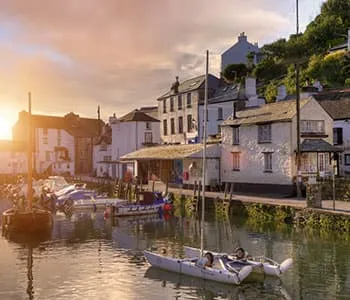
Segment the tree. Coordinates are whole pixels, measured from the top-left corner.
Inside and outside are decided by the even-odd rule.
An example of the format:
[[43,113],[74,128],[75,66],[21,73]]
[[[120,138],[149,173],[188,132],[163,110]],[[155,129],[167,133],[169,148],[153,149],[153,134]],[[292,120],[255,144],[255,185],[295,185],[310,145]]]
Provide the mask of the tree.
[[253,75],[260,81],[269,81],[278,78],[283,77],[287,72],[287,67],[286,65],[281,63],[276,63],[275,59],[269,58],[271,59],[265,59],[256,65],[255,70],[254,68]]
[[233,81],[241,79],[243,77],[247,76],[249,70],[245,64],[231,64],[226,66],[222,74],[227,81],[233,82]]
[[272,43],[264,45],[262,48],[262,52],[265,58],[269,59],[270,58],[276,59],[281,59],[285,58],[286,50],[286,46],[287,42],[286,39],[280,39]]

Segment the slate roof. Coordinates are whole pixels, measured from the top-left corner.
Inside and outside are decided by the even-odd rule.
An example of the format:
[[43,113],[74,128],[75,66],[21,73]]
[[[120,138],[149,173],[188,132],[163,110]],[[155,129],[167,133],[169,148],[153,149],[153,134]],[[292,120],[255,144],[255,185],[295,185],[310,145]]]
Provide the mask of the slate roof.
[[350,119],[350,96],[348,99],[332,100],[327,100],[319,101],[319,103],[323,108],[323,109],[327,111],[329,115],[334,119],[332,120],[341,120]]
[[[239,111],[236,114],[236,118],[233,120],[232,116],[225,120],[220,126],[227,126],[249,124],[257,124],[257,123],[290,121],[296,114],[296,100],[289,100],[287,101],[282,101],[263,105],[263,106],[255,108],[251,108]],[[300,102],[300,109],[307,103],[312,100],[309,98],[307,99],[302,99]]]
[[[152,147],[147,147],[125,155],[121,157],[121,160],[132,160],[153,159],[161,159],[165,160],[170,159],[168,160],[175,159],[182,159],[190,156],[203,150],[203,144],[183,144],[179,145],[164,145]],[[207,146],[208,149],[215,146],[216,148],[216,144],[212,144]]]
[[218,87],[213,95],[214,96],[207,100],[209,104],[212,104],[224,102],[235,100],[238,100],[240,97],[240,84],[225,84],[225,85]]
[[10,140],[0,140],[0,152],[22,152],[26,151],[26,143],[22,142],[18,142]]
[[158,106],[149,106],[145,107],[141,107],[139,110],[156,119],[158,119]]
[[[184,81],[179,84],[178,89],[178,94],[184,93],[199,89],[204,87],[205,79],[205,75],[201,75]],[[208,74],[208,89],[216,89],[219,82],[219,79],[215,76],[211,74]],[[161,100],[170,96],[173,95],[173,91],[169,89],[169,91],[158,98],[157,100]]]
[[[93,137],[98,136],[101,129],[104,125],[104,122],[101,120],[89,118],[83,118],[73,113],[69,113],[63,117],[43,115],[32,115],[32,126],[36,128],[61,129],[67,131],[71,135],[77,137]],[[15,128],[19,128],[25,130],[27,127],[27,112],[23,111],[19,113],[19,118],[14,126]]]
[[119,121],[124,122],[132,122],[136,121],[141,122],[160,122],[159,120],[154,118],[147,114],[137,109],[134,110],[125,115],[120,118],[119,117]]
[[301,143],[300,147],[300,151],[303,152],[340,152],[341,150],[325,141],[326,140],[320,139],[306,139]]

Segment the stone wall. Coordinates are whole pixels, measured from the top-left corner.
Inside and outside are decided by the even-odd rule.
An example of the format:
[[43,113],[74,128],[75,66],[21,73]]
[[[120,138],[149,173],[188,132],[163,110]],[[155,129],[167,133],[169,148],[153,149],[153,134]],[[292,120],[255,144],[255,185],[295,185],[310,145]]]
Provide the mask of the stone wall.
[[[336,178],[335,183],[335,199],[341,201],[350,201],[350,180],[348,179],[340,178]],[[321,194],[322,200],[332,200],[333,198],[333,180],[331,179],[325,179],[321,181],[318,181],[322,188],[321,190]]]

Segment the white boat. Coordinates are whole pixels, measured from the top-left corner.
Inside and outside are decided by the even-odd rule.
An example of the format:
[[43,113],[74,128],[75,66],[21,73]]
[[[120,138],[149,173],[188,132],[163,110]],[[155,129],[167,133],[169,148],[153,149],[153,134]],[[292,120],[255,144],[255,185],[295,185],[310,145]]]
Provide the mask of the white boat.
[[154,267],[173,272],[213,281],[229,284],[234,284],[239,285],[252,271],[252,266],[245,266],[240,269],[236,269],[226,265],[218,258],[219,262],[218,267],[205,267],[201,262],[201,258],[182,259],[169,257],[159,254],[148,251],[144,251],[144,254],[150,264]]
[[[240,284],[252,271],[252,266],[244,266],[240,268],[235,268],[227,264],[219,257],[218,258],[215,264],[211,260],[211,264],[207,264],[208,258],[197,255],[188,259],[174,258],[160,254],[148,251],[144,251],[144,254],[149,263],[154,267],[160,268],[165,270],[174,272],[179,274],[183,274],[195,277],[218,282],[232,284]],[[204,109],[203,144],[203,155],[202,182],[206,183],[206,148],[207,126],[208,96],[208,52],[207,50],[206,67],[205,94]],[[203,184],[202,200],[201,227],[201,248],[202,250],[200,254],[204,254],[203,250],[204,248],[204,224],[205,210],[204,212],[205,204],[205,184]]]
[[164,203],[150,204],[128,204],[124,203],[115,204],[112,209],[114,209],[113,215],[116,216],[135,216],[146,215],[155,214],[159,213],[160,209],[163,207]]
[[[263,256],[255,257],[252,259],[244,260],[244,261],[236,259],[234,256],[231,256],[224,253],[218,253],[210,251],[215,257],[226,257],[237,265],[240,264],[243,266],[248,265],[252,266],[254,272],[262,272],[267,275],[276,276],[280,276],[288,270],[292,266],[293,262],[292,258],[288,258],[280,264],[271,259],[267,258]],[[200,253],[200,249],[184,246],[185,257],[191,257],[198,256]],[[207,250],[204,251],[207,252]]]
[[97,198],[91,197],[90,199],[86,199],[74,200],[73,203],[73,208],[76,209],[90,209],[94,208],[98,209],[101,208],[105,208],[109,206],[121,206],[127,203],[127,201],[122,199],[114,198]]

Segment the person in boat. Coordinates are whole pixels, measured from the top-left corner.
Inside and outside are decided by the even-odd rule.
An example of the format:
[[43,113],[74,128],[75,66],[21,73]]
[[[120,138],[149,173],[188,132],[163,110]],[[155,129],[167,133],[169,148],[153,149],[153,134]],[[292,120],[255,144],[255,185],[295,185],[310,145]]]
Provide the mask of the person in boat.
[[232,255],[233,256],[238,260],[240,260],[244,261],[248,259],[251,259],[252,257],[246,253],[246,251],[241,247],[235,249]]
[[205,267],[213,267],[214,257],[212,253],[211,252],[207,252],[204,256],[206,259],[207,260],[205,264]]

